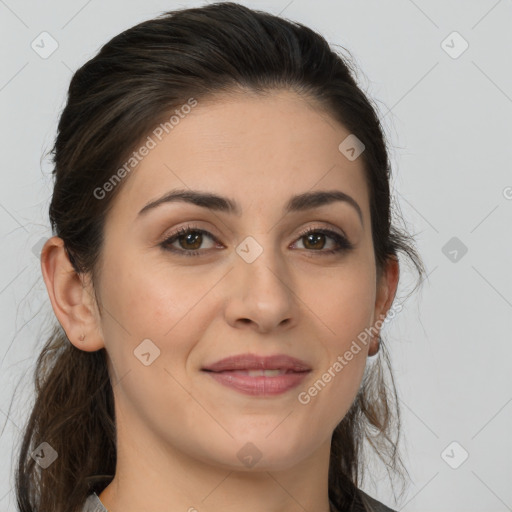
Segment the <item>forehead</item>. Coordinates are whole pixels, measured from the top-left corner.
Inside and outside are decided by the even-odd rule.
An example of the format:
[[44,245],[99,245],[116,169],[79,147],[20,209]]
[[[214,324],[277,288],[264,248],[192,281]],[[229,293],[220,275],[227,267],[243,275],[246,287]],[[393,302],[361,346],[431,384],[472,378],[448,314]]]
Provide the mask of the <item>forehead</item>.
[[290,196],[316,190],[338,189],[348,194],[359,203],[364,216],[369,215],[368,197],[362,158],[351,161],[343,155],[337,147],[351,133],[311,101],[287,91],[280,91],[262,96],[250,93],[216,97],[205,101],[198,100],[197,105],[187,114],[182,115],[177,123],[160,140],[150,133],[154,146],[140,161],[127,178],[113,208],[112,215],[133,221],[140,210],[150,201],[175,188],[200,190],[236,198],[243,211],[261,211],[275,207],[281,209]]

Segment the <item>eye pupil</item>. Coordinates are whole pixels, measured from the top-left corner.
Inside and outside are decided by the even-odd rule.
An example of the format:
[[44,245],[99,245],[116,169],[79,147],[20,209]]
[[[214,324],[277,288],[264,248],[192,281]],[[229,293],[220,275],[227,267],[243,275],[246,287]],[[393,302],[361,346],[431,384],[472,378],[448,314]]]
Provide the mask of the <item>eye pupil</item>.
[[[201,238],[202,234],[198,232],[194,231],[191,231],[190,233],[186,235],[182,235],[181,238],[185,238],[186,242],[185,241],[186,244],[191,243],[193,244],[194,242],[189,240],[195,238],[196,244],[194,247],[183,247],[188,250],[190,249],[193,250],[198,249],[201,245]],[[199,243],[197,243],[197,239],[199,239]],[[181,242],[180,245],[182,245]]]
[[321,243],[320,242],[320,247],[318,247],[318,237],[324,237],[325,235],[321,233],[313,233],[306,236],[306,239],[308,242],[309,243],[311,239],[317,239],[317,242],[313,242],[313,245],[315,249],[322,248],[323,244]]

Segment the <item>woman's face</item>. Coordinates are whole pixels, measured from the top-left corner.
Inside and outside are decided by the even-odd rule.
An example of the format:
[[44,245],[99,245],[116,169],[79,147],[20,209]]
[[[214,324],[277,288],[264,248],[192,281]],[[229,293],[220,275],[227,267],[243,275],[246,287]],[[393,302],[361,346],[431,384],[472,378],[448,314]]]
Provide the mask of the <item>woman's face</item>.
[[[218,98],[216,102],[200,102],[160,141],[153,135],[156,144],[126,178],[107,218],[97,293],[102,307],[97,333],[108,352],[120,439],[128,439],[149,456],[160,450],[228,468],[284,469],[329,448],[332,431],[345,415],[358,392],[368,355],[376,352],[376,339],[361,343],[357,337],[385,314],[395,291],[397,272],[377,282],[371,231],[368,190],[364,179],[362,158],[348,159],[338,147],[350,133],[328,116],[289,91],[261,97],[251,95]],[[205,370],[224,358],[250,354],[263,358],[282,354],[283,359],[268,365],[278,371],[258,376],[248,371],[261,365],[240,358],[238,371],[232,360],[217,372]],[[176,190],[223,197],[202,206],[183,200],[166,201],[142,211],[146,205]],[[307,196],[321,191],[347,194],[351,200],[307,201]],[[193,230],[166,243],[179,229],[189,226]],[[285,356],[303,361],[303,372]],[[228,200],[236,205],[237,213],[223,207]],[[302,236],[307,229],[315,230],[308,236]]]

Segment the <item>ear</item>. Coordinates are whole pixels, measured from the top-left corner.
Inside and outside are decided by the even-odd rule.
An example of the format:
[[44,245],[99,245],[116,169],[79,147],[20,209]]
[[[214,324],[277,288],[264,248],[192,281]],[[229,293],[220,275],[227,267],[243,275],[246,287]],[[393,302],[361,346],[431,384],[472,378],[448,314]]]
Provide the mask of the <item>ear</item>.
[[[95,351],[104,347],[103,337],[99,323],[99,316],[92,286],[83,282],[85,275],[76,273],[69,259],[63,241],[60,237],[54,236],[47,240],[41,252],[41,268],[43,276],[55,315],[66,333],[69,340],[76,348],[86,351]],[[81,336],[85,336],[83,340],[79,340]]]
[[376,299],[374,314],[374,318],[381,321],[378,328],[376,326],[372,327],[372,332],[376,332],[370,344],[368,355],[371,356],[375,355],[379,349],[379,338],[382,322],[385,318],[393,302],[397,289],[399,278],[399,266],[398,259],[394,256],[390,256],[387,261],[380,276],[378,276]]

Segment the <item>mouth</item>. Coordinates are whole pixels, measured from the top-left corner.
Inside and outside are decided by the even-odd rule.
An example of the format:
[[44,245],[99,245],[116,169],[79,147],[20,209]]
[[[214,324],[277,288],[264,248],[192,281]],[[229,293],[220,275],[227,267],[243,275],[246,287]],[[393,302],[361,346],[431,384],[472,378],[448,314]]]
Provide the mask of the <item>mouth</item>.
[[280,354],[268,356],[261,356],[248,353],[246,354],[240,354],[224,358],[202,368],[202,370],[215,372],[232,371],[261,371],[290,371],[297,372],[310,371],[311,367],[303,360],[284,354]]
[[[303,373],[298,371],[286,369],[270,369],[266,370],[258,369],[248,369],[246,370],[225,370],[221,372],[213,372],[215,373],[219,373],[235,375],[246,375],[250,377],[259,377],[257,376],[271,377],[293,373]],[[209,371],[208,369],[204,371]]]
[[259,356],[252,354],[243,354],[223,359],[201,369],[219,383],[243,394],[255,396],[270,396],[284,393],[299,385],[302,381],[311,371],[311,367],[302,360],[283,354],[271,356]]

